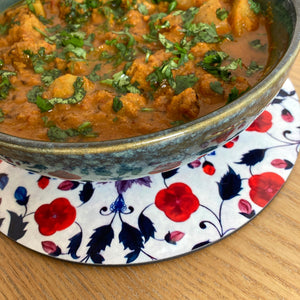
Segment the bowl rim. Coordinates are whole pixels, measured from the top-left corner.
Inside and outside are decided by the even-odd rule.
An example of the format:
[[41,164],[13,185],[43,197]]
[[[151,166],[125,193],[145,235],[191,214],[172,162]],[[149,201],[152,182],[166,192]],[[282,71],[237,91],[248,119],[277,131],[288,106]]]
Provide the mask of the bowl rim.
[[295,60],[300,50],[300,4],[295,0],[289,1],[293,8],[295,13],[295,24],[288,48],[274,68],[257,84],[246,93],[234,101],[206,115],[178,126],[148,134],[115,140],[78,142],[58,142],[34,140],[19,137],[0,132],[0,146],[29,153],[38,153],[62,155],[83,155],[87,153],[87,148],[89,154],[94,154],[122,152],[132,149],[139,149],[146,148],[153,145],[180,137],[200,130],[206,127],[206,123],[216,124],[220,118],[225,117],[229,110],[239,111],[246,106],[262,92],[270,89],[273,82],[285,75]]

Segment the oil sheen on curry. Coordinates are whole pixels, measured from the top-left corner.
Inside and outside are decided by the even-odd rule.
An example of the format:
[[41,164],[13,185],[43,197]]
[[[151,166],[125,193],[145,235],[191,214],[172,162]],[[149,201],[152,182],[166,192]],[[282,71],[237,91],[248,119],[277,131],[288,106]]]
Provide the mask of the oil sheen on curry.
[[0,131],[17,137],[58,142],[79,142],[112,140],[147,134],[166,129],[201,117],[236,99],[263,78],[269,55],[268,25],[270,18],[262,13],[260,6],[255,0],[183,0],[179,1],[143,0],[26,0],[2,13],[0,17]]

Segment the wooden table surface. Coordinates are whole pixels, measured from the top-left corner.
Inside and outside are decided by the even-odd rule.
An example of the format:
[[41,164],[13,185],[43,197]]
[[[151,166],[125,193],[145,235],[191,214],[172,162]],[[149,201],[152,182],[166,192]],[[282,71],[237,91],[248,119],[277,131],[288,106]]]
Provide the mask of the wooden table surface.
[[[104,267],[76,264],[58,260],[36,253],[23,247],[0,234],[0,299],[135,299],[267,299],[282,299],[293,300],[300,299],[300,157],[287,182],[279,194],[263,212],[240,230],[223,240],[204,249],[182,257],[162,262],[147,265],[120,267]],[[290,72],[290,76],[300,96],[300,55]]]

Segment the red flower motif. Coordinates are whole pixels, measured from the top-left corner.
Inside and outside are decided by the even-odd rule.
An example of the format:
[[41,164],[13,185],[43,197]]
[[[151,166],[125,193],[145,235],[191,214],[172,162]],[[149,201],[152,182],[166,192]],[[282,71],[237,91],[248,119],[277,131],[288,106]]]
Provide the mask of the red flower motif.
[[57,246],[54,242],[50,241],[44,241],[40,244],[42,244],[42,247],[44,251],[48,254],[52,256],[59,256],[61,254],[61,250],[60,247]]
[[50,180],[49,177],[43,176],[41,176],[38,180],[38,185],[41,189],[45,189],[49,184]]
[[250,178],[248,182],[249,185],[251,189],[250,192],[250,197],[254,203],[261,207],[264,207],[277,193],[285,182],[283,178],[277,174],[275,173],[270,172],[266,172],[259,175],[255,175]]
[[264,111],[246,130],[247,131],[255,131],[263,133],[263,132],[267,132],[272,126],[272,115],[270,112],[266,111]]
[[63,230],[70,226],[75,220],[76,216],[76,210],[70,203],[68,199],[64,198],[58,198],[54,200],[49,204],[45,204],[39,207],[35,213],[34,217],[39,226],[39,230],[42,235],[48,236],[53,234],[57,231]]
[[251,214],[252,210],[252,206],[251,205],[248,201],[244,199],[240,199],[238,203],[238,206],[241,213],[250,214]]
[[213,176],[216,170],[214,166],[211,162],[205,161],[202,167],[205,174],[206,173],[208,175],[212,176],[212,174]]
[[198,199],[193,193],[189,186],[183,183],[174,183],[167,188],[159,191],[155,199],[155,205],[166,214],[166,216],[175,222],[181,222],[185,221],[189,218],[191,214],[197,210],[200,204]]
[[200,167],[201,166],[201,162],[200,159],[196,159],[198,160],[195,160],[188,164],[189,167],[193,169],[196,168]]
[[229,148],[228,149],[233,147],[235,144],[235,142],[237,142],[239,138],[239,136],[236,137],[222,146],[225,148]]
[[168,243],[176,245],[176,243],[182,239],[184,237],[185,233],[178,231],[174,231],[172,232],[168,232],[165,237],[165,239]]
[[294,118],[292,114],[287,109],[283,109],[281,113],[281,116],[283,120],[290,123],[294,121]]
[[289,162],[291,161],[280,159],[274,159],[273,161],[272,159],[271,165],[277,168],[285,169],[288,170],[286,169],[291,169],[293,167],[293,163]]

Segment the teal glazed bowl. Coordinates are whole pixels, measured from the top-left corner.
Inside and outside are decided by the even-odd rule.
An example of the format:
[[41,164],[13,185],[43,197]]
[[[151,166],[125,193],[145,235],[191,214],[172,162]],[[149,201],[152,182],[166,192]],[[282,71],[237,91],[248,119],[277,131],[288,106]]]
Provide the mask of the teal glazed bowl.
[[[261,0],[261,6],[267,10],[267,2],[272,6],[274,21],[271,25],[271,42],[272,50],[268,69],[264,78],[261,82],[235,101],[205,116],[188,123],[170,129],[132,138],[101,142],[77,143],[64,143],[44,142],[20,138],[0,133],[0,158],[14,165],[42,175],[67,179],[100,181],[123,180],[147,176],[153,174],[167,171],[188,163],[222,145],[242,132],[265,108],[280,89],[287,78],[290,69],[299,51],[300,45],[300,2],[296,0],[271,0],[267,1]],[[10,6],[18,2],[17,0],[0,0],[0,11],[4,11]]]

